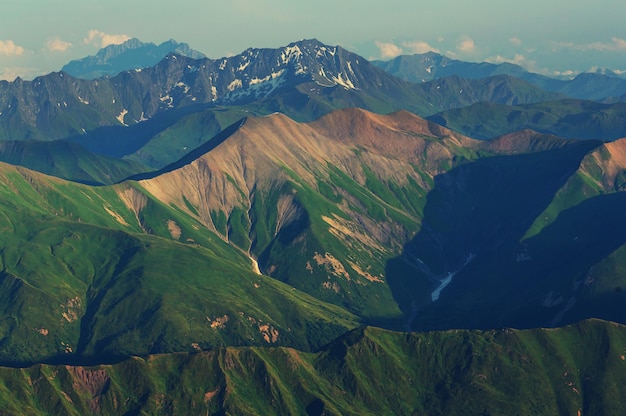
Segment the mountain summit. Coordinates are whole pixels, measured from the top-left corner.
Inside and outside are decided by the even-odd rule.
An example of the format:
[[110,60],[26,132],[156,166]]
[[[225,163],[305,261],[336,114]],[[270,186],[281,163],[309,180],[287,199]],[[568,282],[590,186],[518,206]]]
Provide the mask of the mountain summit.
[[114,76],[123,71],[153,66],[170,53],[175,53],[196,59],[205,58],[203,53],[193,50],[187,43],[179,43],[172,39],[157,45],[153,43],[145,43],[136,38],[132,38],[119,45],[109,45],[99,50],[95,56],[89,56],[79,60],[74,60],[63,66],[62,71],[78,78],[89,79],[95,79],[104,76]]
[[[320,95],[320,87],[328,88],[338,86],[346,90],[361,90],[381,84],[381,78],[389,78],[388,74],[370,65],[365,59],[338,46],[329,46],[313,39],[298,41],[277,49],[258,48],[250,48],[238,55],[214,60],[208,59],[196,61],[173,54],[167,57],[154,68],[153,73],[165,82],[169,99],[168,104],[173,106],[189,97],[192,101],[211,102],[222,105],[245,102],[270,96],[274,91],[284,86],[297,86],[304,83],[313,82],[307,89],[297,88],[308,95]],[[176,81],[172,86],[169,81]]]

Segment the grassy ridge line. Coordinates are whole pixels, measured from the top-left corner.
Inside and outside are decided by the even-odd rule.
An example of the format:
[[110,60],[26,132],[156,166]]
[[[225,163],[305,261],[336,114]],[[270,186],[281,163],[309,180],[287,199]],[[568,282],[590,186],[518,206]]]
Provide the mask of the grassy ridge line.
[[593,414],[620,415],[626,411],[622,398],[626,381],[626,327],[608,322],[591,320],[560,329],[473,331],[466,330],[424,333],[397,333],[374,328],[362,328],[346,334],[316,353],[305,353],[289,348],[227,348],[193,354],[171,354],[129,359],[114,365],[87,367],[37,365],[22,369],[0,368],[0,412],[14,414],[235,414],[245,415],[308,414],[376,415],[383,414],[471,414],[484,415]]

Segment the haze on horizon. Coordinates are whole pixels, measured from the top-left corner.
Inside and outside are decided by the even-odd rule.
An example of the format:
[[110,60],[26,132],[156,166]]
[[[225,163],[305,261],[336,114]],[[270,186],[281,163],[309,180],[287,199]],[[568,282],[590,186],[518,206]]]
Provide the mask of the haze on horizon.
[[621,20],[626,14],[626,3],[604,0],[592,3],[575,0],[530,1],[514,3],[493,0],[478,0],[469,4],[458,0],[404,2],[399,0],[375,1],[370,0],[335,2],[324,0],[304,3],[285,0],[236,0],[226,3],[198,0],[165,1],[79,0],[59,0],[55,2],[42,2],[38,0],[5,0],[0,18],[0,79],[12,80],[19,76],[26,79],[58,70],[69,61],[95,54],[100,48],[135,37],[144,42],[160,43],[172,38],[214,58],[237,54],[249,47],[278,47],[303,38],[316,38],[325,43],[342,46],[369,59],[389,59],[401,54],[423,53],[430,50],[460,60],[516,63],[531,71],[552,75],[567,75],[607,67],[619,73],[626,72],[626,29]]

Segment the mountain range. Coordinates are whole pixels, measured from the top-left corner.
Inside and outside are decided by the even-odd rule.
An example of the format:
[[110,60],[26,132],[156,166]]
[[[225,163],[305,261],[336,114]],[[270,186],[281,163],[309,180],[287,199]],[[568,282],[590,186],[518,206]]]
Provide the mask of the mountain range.
[[626,256],[626,135],[619,132],[624,106],[569,98],[506,74],[477,79],[450,76],[418,84],[399,79],[345,49],[306,39],[278,49],[249,49],[236,56],[215,60],[170,53],[156,64],[89,81],[58,72],[29,81],[0,82],[0,314],[0,410],[7,413],[56,414],[421,414],[475,413],[480,414],[620,414],[626,334],[624,309]]
[[[590,107],[583,101],[574,104],[562,94],[544,91],[526,81],[505,74],[482,79],[447,77],[420,84],[407,83],[374,66],[362,58],[339,47],[331,47],[314,40],[293,43],[280,49],[250,49],[239,55],[218,60],[194,59],[179,55],[170,55],[152,67],[127,71],[110,78],[91,80],[76,79],[63,72],[50,74],[31,81],[0,82],[0,138],[4,140],[63,140],[75,142],[94,152],[113,157],[128,157],[152,167],[161,167],[183,156],[186,150],[197,146],[240,117],[242,112],[263,116],[278,111],[300,121],[309,121],[338,108],[357,107],[380,113],[386,113],[404,109],[432,119],[473,137],[490,138],[526,128],[573,138],[615,139],[626,136],[626,130],[620,120],[624,117],[622,106],[618,103],[585,112],[591,117],[583,135],[575,135],[581,107]],[[143,147],[185,116],[198,117],[201,110],[209,117],[224,120],[207,124],[200,135],[193,133],[175,141],[176,146],[158,152],[173,156],[163,160]],[[498,117],[513,118],[513,123],[499,121],[489,124],[488,131],[478,131],[485,123],[484,110],[468,112],[464,110],[486,103],[498,106]],[[516,116],[522,105],[530,105],[531,115]],[[463,111],[461,123],[451,120],[455,111]],[[544,102],[554,102],[548,107],[540,105]],[[561,115],[558,119],[552,114],[556,110]]]
[[373,64],[402,79],[412,82],[420,83],[453,76],[457,76],[470,79],[480,79],[498,75],[509,75],[526,81],[546,91],[561,93],[572,98],[592,100],[605,100],[609,101],[618,100],[626,93],[626,78],[610,70],[581,73],[571,79],[562,79],[550,77],[528,71],[516,64],[508,63],[495,64],[486,62],[476,63],[452,59],[434,52],[428,52],[423,54],[402,55],[388,61],[372,61]]
[[336,108],[357,107],[383,113],[403,109],[426,115],[483,101],[505,104],[533,103],[563,97],[557,94],[547,93],[524,82],[507,77],[497,77],[484,80],[444,80],[422,85],[411,84],[392,76],[358,56],[340,47],[328,47],[314,40],[296,42],[281,49],[250,49],[239,55],[219,60],[202,59],[198,60],[178,55],[170,55],[153,67],[124,72],[114,77],[89,81],[76,79],[62,72],[54,73],[28,81],[0,82],[0,138],[7,140],[35,139],[44,140],[58,139],[89,140],[85,135],[106,127],[116,127],[141,123],[169,110],[192,111],[203,108],[245,106],[247,111],[264,114],[280,111],[298,120],[312,120]]

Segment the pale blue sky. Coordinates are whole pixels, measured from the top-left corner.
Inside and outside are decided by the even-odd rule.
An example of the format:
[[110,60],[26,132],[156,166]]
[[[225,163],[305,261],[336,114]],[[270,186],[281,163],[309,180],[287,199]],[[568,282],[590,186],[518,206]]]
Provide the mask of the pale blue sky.
[[454,58],[471,61],[514,62],[536,72],[551,73],[580,72],[599,66],[621,71],[626,71],[626,4],[615,0],[580,1],[576,0],[530,0],[515,2],[504,0],[441,0],[435,1],[373,0],[318,0],[314,2],[287,0],[176,0],[2,0],[0,19],[0,79],[14,79],[18,74],[26,79],[60,69],[66,62],[93,54],[108,42],[119,42],[128,37],[136,37],[145,42],[159,43],[171,38],[183,42],[213,58],[239,53],[249,47],[278,47],[303,38],[316,38],[325,43],[342,46],[369,59],[388,59],[398,54],[420,53],[430,49]]

